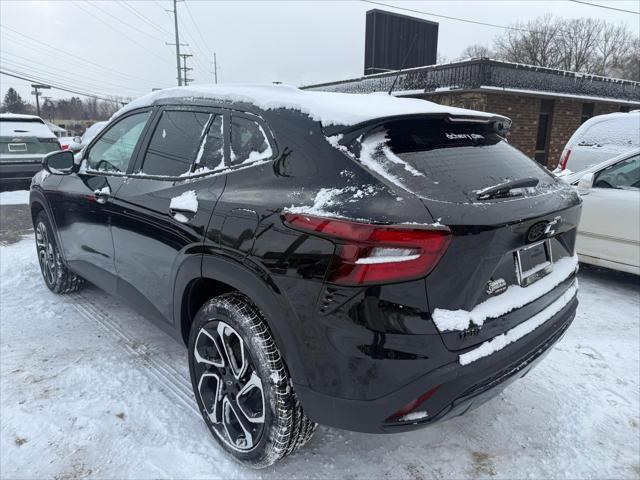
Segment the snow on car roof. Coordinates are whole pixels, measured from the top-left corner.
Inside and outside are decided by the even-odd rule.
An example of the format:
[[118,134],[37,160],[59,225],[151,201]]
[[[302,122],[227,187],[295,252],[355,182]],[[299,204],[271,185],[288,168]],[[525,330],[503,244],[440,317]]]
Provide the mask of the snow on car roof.
[[491,118],[501,116],[483,112],[439,105],[422,99],[400,98],[384,93],[354,94],[303,90],[287,85],[238,84],[226,85],[218,84],[168,88],[150,93],[131,102],[114,114],[113,118],[133,109],[151,105],[160,100],[177,98],[184,99],[194,99],[198,98],[247,103],[264,110],[279,109],[289,109],[299,111],[310,116],[313,120],[321,122],[323,126],[338,125],[348,126],[374,119],[399,115],[420,114],[444,114]]
[[0,119],[7,120],[38,120],[43,123],[45,122],[39,117],[35,115],[22,114],[18,114],[7,112],[9,113],[0,113]]

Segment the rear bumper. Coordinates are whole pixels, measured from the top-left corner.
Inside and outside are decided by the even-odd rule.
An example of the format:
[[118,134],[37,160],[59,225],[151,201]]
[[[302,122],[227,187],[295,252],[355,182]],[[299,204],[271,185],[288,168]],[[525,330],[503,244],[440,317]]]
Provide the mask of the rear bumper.
[[26,162],[24,163],[0,163],[0,182],[30,181],[35,174],[42,169],[42,162]]
[[[551,346],[562,336],[574,318],[578,302],[575,295],[563,308],[538,328],[519,340],[490,355],[463,366],[459,361],[450,362],[426,374],[385,396],[370,400],[346,399],[323,394],[303,385],[295,385],[306,413],[312,420],[322,424],[353,431],[372,433],[391,433],[416,429],[444,419],[460,415],[478,406],[498,394],[511,382],[526,375],[549,351]],[[385,421],[395,412],[435,387],[439,388],[415,411],[426,411],[427,415],[418,420],[398,421]],[[402,370],[404,362],[398,362],[397,368]]]

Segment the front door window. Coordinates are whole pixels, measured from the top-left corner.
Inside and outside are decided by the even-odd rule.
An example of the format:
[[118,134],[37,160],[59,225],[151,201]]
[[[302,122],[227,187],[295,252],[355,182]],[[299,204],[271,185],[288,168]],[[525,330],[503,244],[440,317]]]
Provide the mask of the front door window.
[[87,156],[87,169],[115,173],[125,173],[132,159],[133,153],[150,115],[149,111],[128,116],[118,122],[106,131],[92,147]]

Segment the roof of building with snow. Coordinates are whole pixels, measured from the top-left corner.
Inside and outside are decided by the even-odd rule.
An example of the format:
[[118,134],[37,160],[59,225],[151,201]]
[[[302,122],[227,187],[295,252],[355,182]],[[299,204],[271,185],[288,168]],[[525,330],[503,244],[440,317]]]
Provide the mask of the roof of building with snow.
[[366,95],[302,90],[288,85],[260,84],[240,84],[226,85],[218,84],[168,88],[152,92],[131,102],[114,114],[114,117],[130,110],[176,99],[185,100],[196,100],[200,99],[224,102],[246,103],[263,110],[286,109],[298,111],[308,115],[314,120],[321,122],[324,126],[337,125],[353,125],[375,119],[401,115],[424,114],[442,114],[492,118],[501,116],[477,111],[440,105],[422,100],[406,98],[399,98],[380,92],[371,93]]
[[542,95],[575,98],[584,101],[598,101],[640,105],[640,82],[579,73],[529,65],[499,61],[486,58],[476,58],[456,62],[408,69],[397,72],[389,72],[302,87],[309,91],[357,93],[388,92],[397,76],[394,94],[401,96],[412,96],[430,93],[472,91],[504,92],[528,95]]

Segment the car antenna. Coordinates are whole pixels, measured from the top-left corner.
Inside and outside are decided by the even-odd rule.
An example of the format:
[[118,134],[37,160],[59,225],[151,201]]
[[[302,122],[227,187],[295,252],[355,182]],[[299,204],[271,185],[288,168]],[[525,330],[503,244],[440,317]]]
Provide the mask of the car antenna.
[[395,86],[400,74],[402,71],[406,63],[415,43],[417,39],[418,34],[415,34],[402,62],[400,69],[396,72],[396,75],[392,84],[388,92],[388,95],[392,95],[392,92]]

